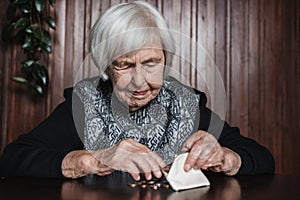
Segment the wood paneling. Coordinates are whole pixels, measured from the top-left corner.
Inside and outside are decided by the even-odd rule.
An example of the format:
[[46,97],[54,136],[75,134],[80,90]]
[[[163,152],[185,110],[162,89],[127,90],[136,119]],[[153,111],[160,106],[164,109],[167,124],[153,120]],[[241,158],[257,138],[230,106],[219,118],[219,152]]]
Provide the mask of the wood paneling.
[[[193,0],[189,1],[181,0],[151,0],[150,2],[158,8],[164,15],[171,29],[180,31],[204,46],[214,60],[223,79],[227,95],[227,119],[232,125],[240,127],[242,134],[255,139],[270,149],[276,160],[276,173],[300,174],[300,145],[297,144],[300,139],[300,125],[299,121],[300,117],[300,51],[299,42],[300,29],[300,2],[296,0],[226,0]],[[57,29],[53,32],[53,53],[43,59],[47,62],[50,75],[50,84],[46,96],[40,97],[32,94],[25,88],[11,81],[10,77],[20,73],[20,63],[24,57],[22,52],[18,47],[7,45],[0,41],[0,73],[1,151],[6,144],[34,127],[53,111],[57,104],[63,101],[63,88],[72,86],[74,79],[73,75],[79,67],[82,61],[88,53],[88,32],[101,13],[111,6],[124,1],[118,0],[105,1],[93,0],[57,0],[55,8],[48,11],[56,17]],[[192,67],[177,57],[174,61],[174,67],[188,78],[193,86],[201,88],[200,78]],[[197,48],[190,43],[182,42],[179,47],[180,52],[194,64],[199,65],[203,60]],[[5,25],[5,10],[9,1],[1,1],[0,22],[0,30]]]

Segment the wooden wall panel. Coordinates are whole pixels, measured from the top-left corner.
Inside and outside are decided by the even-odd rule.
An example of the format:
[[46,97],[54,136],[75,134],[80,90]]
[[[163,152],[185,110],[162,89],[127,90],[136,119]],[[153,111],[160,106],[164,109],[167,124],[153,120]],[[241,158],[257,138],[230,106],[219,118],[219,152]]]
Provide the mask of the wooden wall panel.
[[[182,32],[203,46],[214,60],[223,80],[227,96],[227,114],[226,119],[234,126],[239,126],[242,134],[253,138],[269,148],[276,160],[276,173],[300,174],[300,145],[297,144],[300,139],[299,129],[300,109],[300,37],[300,2],[296,0],[196,0],[148,0],[163,13],[171,29]],[[88,55],[88,34],[92,25],[105,10],[111,6],[127,0],[57,0],[55,8],[51,8],[47,11],[56,17],[57,29],[53,33],[53,53],[43,58],[47,63],[50,76],[50,84],[46,96],[42,97],[30,94],[26,88],[11,81],[10,76],[20,75],[20,63],[24,57],[22,52],[18,47],[7,45],[0,41],[0,131],[0,151],[9,142],[33,128],[52,112],[55,107],[63,100],[63,89],[72,86],[74,82],[74,76],[79,68],[83,59]],[[194,68],[177,56],[174,61],[173,67],[185,75],[193,86],[203,89],[202,81]],[[188,58],[197,66],[204,62],[200,49],[190,43],[183,42],[178,46],[183,58]],[[0,1],[0,30],[6,24],[5,9],[8,5],[8,1]]]

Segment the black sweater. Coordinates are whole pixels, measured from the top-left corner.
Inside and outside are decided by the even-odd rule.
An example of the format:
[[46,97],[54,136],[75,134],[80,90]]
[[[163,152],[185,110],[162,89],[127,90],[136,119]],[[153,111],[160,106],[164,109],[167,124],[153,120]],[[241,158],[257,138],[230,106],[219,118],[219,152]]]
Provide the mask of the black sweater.
[[[64,93],[65,101],[58,106],[50,116],[39,125],[27,134],[21,135],[18,139],[7,145],[0,159],[0,176],[24,176],[47,177],[63,177],[61,169],[61,164],[63,159],[70,151],[83,149],[83,145],[77,133],[74,122],[72,112],[72,89],[66,89]],[[226,123],[221,122],[219,117],[206,107],[206,96],[201,92],[200,105],[200,121],[198,129],[207,131],[212,114],[216,124],[224,124],[221,134],[218,140],[221,146],[227,147],[239,154],[242,160],[242,164],[238,174],[250,174],[273,173],[275,165],[273,157],[268,150],[253,140],[240,135],[239,129],[235,127],[231,127]]]

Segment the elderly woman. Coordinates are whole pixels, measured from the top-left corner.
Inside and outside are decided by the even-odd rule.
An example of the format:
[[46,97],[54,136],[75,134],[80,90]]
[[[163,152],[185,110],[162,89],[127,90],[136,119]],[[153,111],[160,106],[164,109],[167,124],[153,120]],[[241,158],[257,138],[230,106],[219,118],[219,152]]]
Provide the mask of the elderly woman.
[[[140,174],[144,174],[147,179],[151,179],[153,175],[158,178],[162,176],[162,170],[166,165],[171,163],[175,156],[181,152],[189,152],[184,168],[187,172],[192,168],[222,172],[227,175],[266,173],[272,173],[274,169],[274,161],[272,155],[262,146],[250,139],[240,135],[238,128],[231,127],[220,119],[205,106],[206,100],[204,93],[188,88],[169,76],[166,67],[171,65],[173,52],[175,52],[173,39],[163,18],[155,8],[145,2],[135,2],[116,5],[107,10],[95,24],[90,35],[90,48],[93,59],[100,71],[100,77],[82,80],[74,88],[65,90],[65,99],[47,119],[29,133],[23,135],[7,146],[0,160],[0,172],[2,176],[32,176],[77,178],[88,174],[107,175],[116,170],[127,171],[136,180],[140,179]],[[210,130],[218,130],[208,127],[221,124],[220,133],[206,132]],[[216,138],[212,134],[221,136]]]

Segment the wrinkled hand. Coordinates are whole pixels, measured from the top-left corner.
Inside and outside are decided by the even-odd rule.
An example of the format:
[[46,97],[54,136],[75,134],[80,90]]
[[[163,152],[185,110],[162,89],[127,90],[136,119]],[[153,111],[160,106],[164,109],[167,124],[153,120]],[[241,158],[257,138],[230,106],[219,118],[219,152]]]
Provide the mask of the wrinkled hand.
[[236,175],[239,170],[241,166],[241,159],[239,155],[233,151],[225,147],[222,147],[224,154],[224,159],[222,165],[209,167],[210,170],[216,172],[222,172],[226,175],[231,176]]
[[225,147],[221,147],[217,140],[214,137],[214,136],[204,131],[200,130],[190,136],[184,143],[181,152],[190,152],[186,160],[184,168],[188,172],[191,168],[198,169],[211,170],[215,172],[222,172],[227,175],[235,175],[238,171],[241,165],[241,159],[239,155],[231,150]]
[[68,178],[76,178],[84,176],[90,174],[96,174],[100,176],[108,175],[109,174],[114,171],[113,169],[102,164],[92,155],[92,151],[84,150],[76,150],[78,151],[73,151],[67,154],[64,158],[62,162],[62,167],[61,165],[63,175]]
[[166,166],[166,164],[159,155],[154,152],[152,152],[149,148],[144,145],[139,143],[132,139],[127,139],[120,142],[114,146],[104,150],[105,151],[97,151],[93,153],[93,156],[103,164],[112,168],[116,170],[121,170],[130,173],[132,177],[136,180],[140,180],[140,173],[145,174],[145,178],[149,181],[152,177],[152,172],[155,177],[159,178],[162,176],[161,169]]

